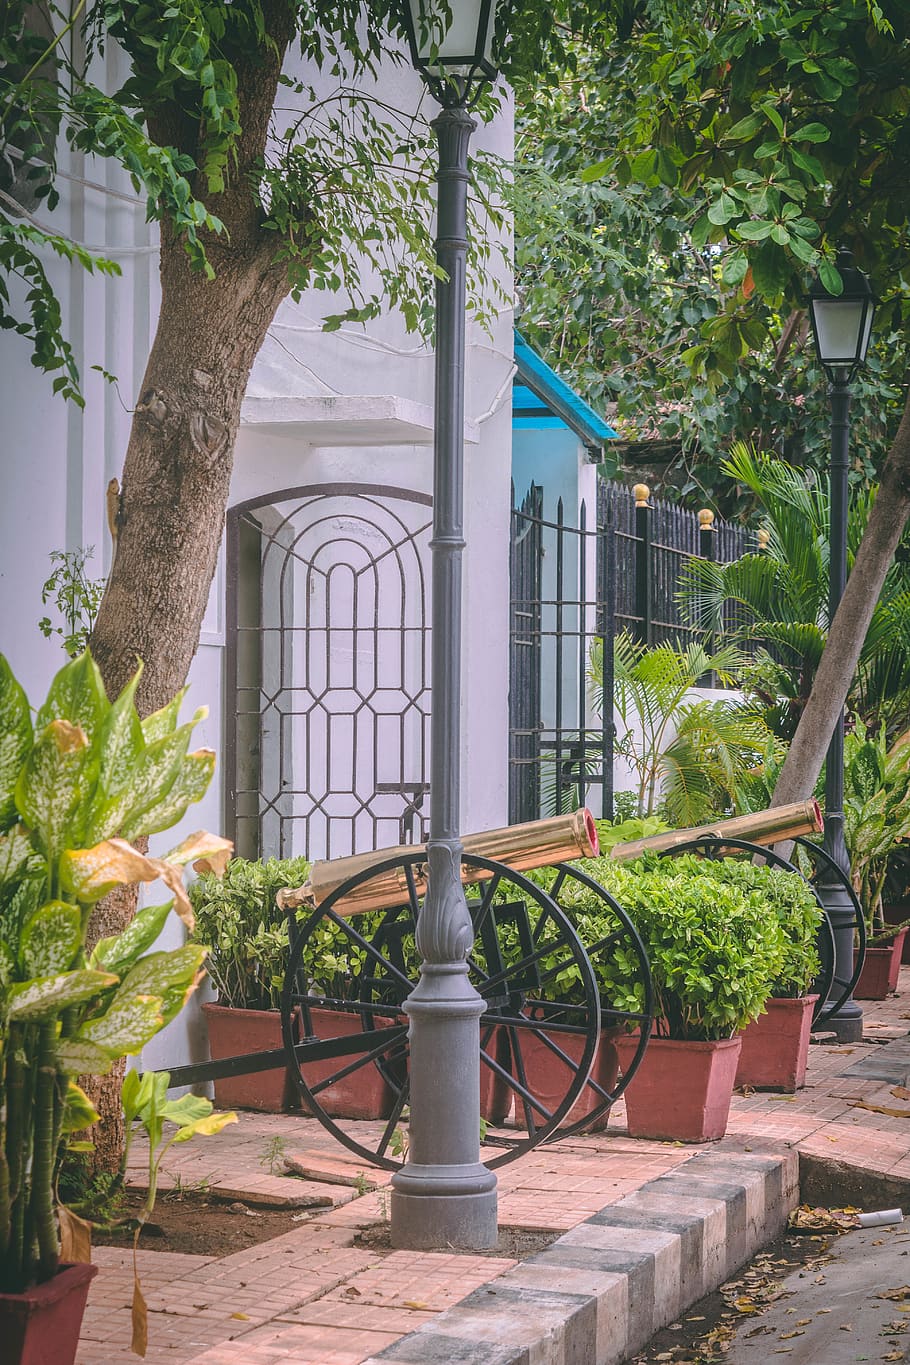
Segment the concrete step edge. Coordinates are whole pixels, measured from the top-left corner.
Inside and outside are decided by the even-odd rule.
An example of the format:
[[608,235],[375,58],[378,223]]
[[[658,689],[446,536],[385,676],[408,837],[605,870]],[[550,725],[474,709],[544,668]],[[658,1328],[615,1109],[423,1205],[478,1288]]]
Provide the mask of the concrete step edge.
[[559,1239],[363,1363],[367,1365],[549,1365],[618,1365],[641,1348],[657,1330],[673,1321],[692,1304],[726,1280],[755,1253],[779,1235],[798,1200],[799,1161],[795,1149],[745,1151],[735,1140],[695,1154],[672,1172],[651,1180],[634,1193],[608,1205]]

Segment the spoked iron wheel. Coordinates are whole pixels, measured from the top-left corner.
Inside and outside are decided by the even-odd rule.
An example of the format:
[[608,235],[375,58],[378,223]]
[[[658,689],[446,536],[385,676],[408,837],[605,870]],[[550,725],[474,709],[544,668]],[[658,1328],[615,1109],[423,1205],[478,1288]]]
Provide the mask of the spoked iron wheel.
[[[562,864],[552,869],[546,890],[568,916],[581,937],[598,979],[601,1013],[601,1043],[596,1062],[577,1103],[553,1137],[564,1137],[603,1126],[612,1105],[619,1099],[638,1070],[651,1034],[654,1020],[653,985],[646,951],[634,924],[618,902],[596,880],[572,864]],[[618,1075],[618,1059],[611,1039],[629,1029],[637,1030],[637,1047],[623,1074]],[[622,959],[622,986],[609,984],[609,966],[615,959]],[[630,970],[635,979],[630,1000],[627,983]]]
[[[686,842],[664,852],[662,857],[692,852],[713,860],[718,860],[731,855],[742,854],[748,855],[750,861],[759,858],[765,865],[802,875],[798,867],[768,847],[743,840],[715,837],[706,837]],[[829,1018],[828,1001],[836,983],[835,972],[835,943],[830,920],[814,886],[808,882],[822,913],[817,944],[821,966],[811,991],[819,997],[813,1013],[813,1026]]]
[[[283,1035],[303,1105],[343,1144],[368,1162],[394,1171],[406,1157],[409,1090],[407,1020],[401,1007],[418,979],[420,958],[413,934],[421,903],[425,854],[421,851],[376,864],[341,885],[296,928],[282,997]],[[488,1006],[480,1022],[481,1107],[490,1126],[483,1143],[503,1149],[485,1163],[498,1168],[558,1131],[585,1087],[600,1040],[600,1008],[593,968],[577,933],[558,903],[533,881],[490,859],[464,856],[463,865],[478,881],[466,888],[476,936],[469,962],[469,977]],[[401,902],[385,909],[352,912],[345,899],[389,872],[399,873]],[[538,1052],[555,1059],[555,1071],[541,1079],[536,1063]],[[364,1123],[368,1111],[382,1116]]]
[[818,1013],[815,1023],[825,1024],[834,1017],[852,994],[861,974],[865,958],[867,933],[865,919],[861,905],[850,880],[827,851],[822,846],[803,836],[798,836],[793,841],[808,857],[813,869],[812,878],[813,883],[818,881],[822,874],[832,874],[844,889],[853,908],[853,927],[855,951],[853,972],[849,978],[832,974],[832,983],[829,995],[825,1000],[824,1008]]

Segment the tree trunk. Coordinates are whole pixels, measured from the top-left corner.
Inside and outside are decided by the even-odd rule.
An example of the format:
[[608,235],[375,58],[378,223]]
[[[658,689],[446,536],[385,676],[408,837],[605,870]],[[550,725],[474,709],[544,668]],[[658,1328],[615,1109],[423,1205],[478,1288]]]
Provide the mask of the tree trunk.
[[[157,329],[135,411],[121,479],[116,553],[89,644],[110,698],[117,695],[142,661],[143,671],[135,700],[142,716],[166,704],[184,684],[197,646],[222,536],[241,407],[250,372],[278,306],[290,289],[281,235],[261,227],[262,211],[252,185],[264,153],[282,59],[294,29],[294,9],[283,0],[264,0],[265,41],[235,62],[242,131],[236,140],[229,184],[209,204],[225,225],[225,234],[205,238],[214,279],[192,268],[181,241],[166,220],[161,225],[160,270],[162,293]],[[94,1170],[117,1170],[124,1136],[119,1098],[120,1076],[116,1072],[92,1085],[92,1096],[103,1118],[95,1131]],[[158,143],[189,153],[199,165],[198,129],[173,105],[149,117],[149,132]],[[121,931],[135,915],[137,897],[134,887],[97,905],[90,928],[90,941]],[[208,201],[205,186],[197,176],[196,195]]]
[[826,752],[854,675],[874,609],[910,511],[910,396],[883,470],[879,490],[839,607],[829,629],[827,641],[813,683],[811,694],[803,711],[773,793],[772,807],[810,798],[825,760]]

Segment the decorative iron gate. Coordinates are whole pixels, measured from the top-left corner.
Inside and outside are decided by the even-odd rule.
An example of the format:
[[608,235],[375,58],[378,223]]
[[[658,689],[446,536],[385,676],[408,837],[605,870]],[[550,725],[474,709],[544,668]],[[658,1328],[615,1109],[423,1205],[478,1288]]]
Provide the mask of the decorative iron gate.
[[[544,518],[544,490],[533,484],[519,506],[512,505],[511,556],[509,819],[514,824],[590,803],[598,813],[613,814],[613,636],[624,630],[649,647],[664,641],[687,643],[699,635],[683,618],[677,596],[683,565],[697,556],[726,563],[755,548],[755,537],[743,527],[657,499],[638,500],[629,488],[599,480],[596,505],[596,524],[589,527],[586,503],[578,508],[577,525],[567,518],[561,498],[553,520]],[[592,650],[601,670],[602,709],[591,683]],[[724,609],[725,626],[732,631],[742,610],[732,603]]]
[[598,640],[609,676],[604,679],[606,694],[612,697],[614,537],[603,528],[587,528],[587,508],[582,502],[577,527],[566,521],[561,498],[553,522],[543,518],[543,489],[533,484],[519,507],[512,506],[511,556],[509,820],[516,823],[571,810],[592,800],[597,813],[612,812],[613,770],[612,708],[607,707],[607,725],[592,707],[589,684],[589,657],[592,644]]
[[335,857],[424,838],[427,817],[430,695],[428,584],[432,499],[426,494],[358,484],[338,484],[296,488],[243,503],[230,510],[227,523],[226,818],[238,853],[245,857],[280,856]]

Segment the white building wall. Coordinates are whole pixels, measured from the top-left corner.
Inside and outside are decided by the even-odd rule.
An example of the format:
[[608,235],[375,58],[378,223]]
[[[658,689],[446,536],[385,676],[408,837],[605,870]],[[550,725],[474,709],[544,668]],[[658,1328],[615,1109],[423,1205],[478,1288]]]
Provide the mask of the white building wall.
[[[52,396],[51,380],[30,366],[24,341],[6,331],[0,334],[3,496],[0,500],[0,588],[4,604],[1,648],[32,699],[38,702],[64,657],[57,642],[44,640],[37,627],[51,550],[95,546],[88,572],[98,577],[108,569],[111,549],[105,518],[105,488],[119,473],[157,313],[156,228],[145,223],[144,203],[134,196],[127,177],[112,164],[90,162],[60,146],[60,203],[52,214],[43,206],[34,217],[117,259],[121,278],[94,276],[49,258],[47,267],[62,303],[65,330],[73,343],[87,401],[85,411]],[[472,324],[468,329],[467,420],[473,438],[466,452],[466,525],[463,821],[472,830],[505,823],[507,783],[508,579],[510,436],[511,312],[500,314],[491,337]],[[330,335],[319,330],[322,315],[343,305],[324,293],[311,292],[280,309],[251,379],[252,397],[395,396],[432,408],[433,363],[431,352],[392,315]],[[362,426],[352,443],[315,442],[284,428],[281,435],[246,426],[239,435],[231,502],[301,484],[346,481],[431,491],[432,453],[427,432],[399,444],[371,443]],[[221,558],[196,659],[190,671],[188,709],[207,702],[210,716],[197,732],[197,742],[221,750],[224,727],[224,564]],[[199,1057],[202,1044],[195,1012],[186,1010],[147,1051],[147,1066]],[[155,841],[160,850],[194,828],[222,828],[221,773],[178,830]],[[425,94],[410,69],[388,65],[381,74],[379,92],[392,103],[411,110]],[[494,126],[479,130],[477,144],[511,156],[511,108],[507,101]],[[103,78],[110,89],[123,82],[122,57],[109,45]],[[178,943],[182,930],[173,920],[162,942]],[[107,384],[94,365],[118,376],[116,385]]]

